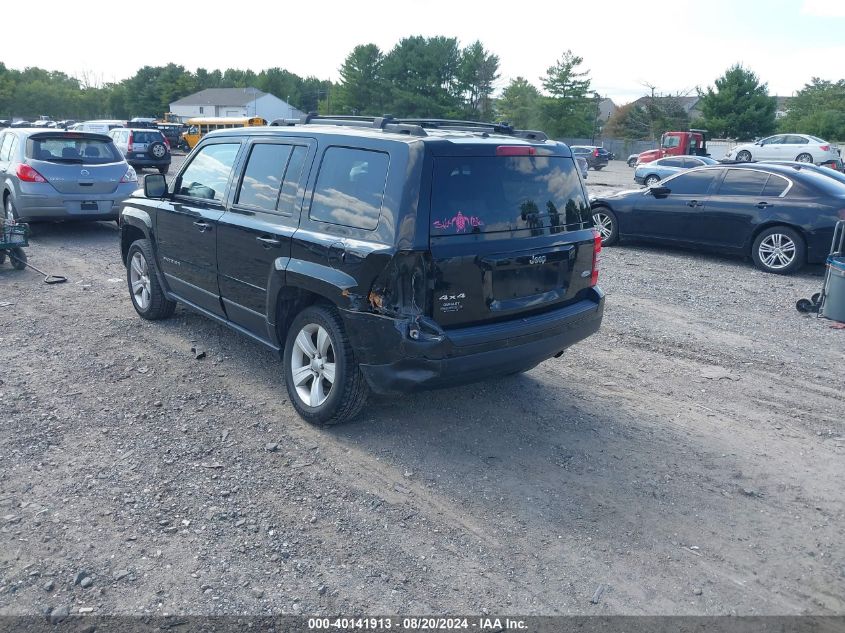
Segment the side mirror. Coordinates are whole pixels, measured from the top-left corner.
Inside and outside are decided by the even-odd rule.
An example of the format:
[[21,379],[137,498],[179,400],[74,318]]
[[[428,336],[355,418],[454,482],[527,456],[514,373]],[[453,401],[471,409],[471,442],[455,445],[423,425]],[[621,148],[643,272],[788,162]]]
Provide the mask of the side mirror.
[[167,183],[164,175],[160,174],[149,174],[144,177],[144,183],[143,187],[145,196],[148,198],[162,198],[166,196],[168,192]]
[[663,186],[653,186],[647,190],[656,198],[666,197],[671,193],[671,189],[667,187]]

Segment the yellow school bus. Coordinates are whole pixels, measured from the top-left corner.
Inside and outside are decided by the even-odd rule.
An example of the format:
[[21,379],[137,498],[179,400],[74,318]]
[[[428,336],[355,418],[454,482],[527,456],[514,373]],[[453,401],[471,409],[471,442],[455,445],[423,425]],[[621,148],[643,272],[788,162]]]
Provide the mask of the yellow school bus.
[[188,130],[182,134],[182,138],[189,148],[193,149],[202,137],[209,132],[216,130],[222,129],[255,126],[263,126],[267,124],[266,120],[260,117],[198,117],[189,119],[184,123],[188,126]]

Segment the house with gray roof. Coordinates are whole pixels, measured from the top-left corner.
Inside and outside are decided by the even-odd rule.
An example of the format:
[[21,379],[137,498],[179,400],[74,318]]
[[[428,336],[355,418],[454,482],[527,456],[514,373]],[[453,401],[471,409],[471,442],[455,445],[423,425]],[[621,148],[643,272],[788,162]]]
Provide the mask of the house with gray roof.
[[249,117],[258,116],[270,121],[281,118],[299,118],[305,114],[301,111],[274,95],[259,90],[253,87],[245,88],[218,88],[206,89],[170,103],[170,111],[184,120],[195,117]]

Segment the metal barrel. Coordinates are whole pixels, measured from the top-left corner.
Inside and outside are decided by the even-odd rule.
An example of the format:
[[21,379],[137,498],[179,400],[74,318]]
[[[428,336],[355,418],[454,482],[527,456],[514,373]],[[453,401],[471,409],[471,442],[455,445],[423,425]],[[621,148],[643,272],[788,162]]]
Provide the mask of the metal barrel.
[[826,264],[827,268],[824,287],[822,304],[819,311],[819,316],[845,323],[845,255],[828,257]]

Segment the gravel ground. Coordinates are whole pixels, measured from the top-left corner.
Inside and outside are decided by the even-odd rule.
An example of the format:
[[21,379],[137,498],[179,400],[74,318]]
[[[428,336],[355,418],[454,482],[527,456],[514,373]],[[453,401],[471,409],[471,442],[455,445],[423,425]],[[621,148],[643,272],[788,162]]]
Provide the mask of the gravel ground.
[[[68,284],[47,287],[36,273],[0,267],[0,398],[5,416],[0,431],[0,614],[40,614],[46,609],[93,609],[94,614],[456,613],[579,614],[845,614],[843,356],[845,333],[795,311],[793,302],[820,290],[820,268],[786,278],[763,274],[742,260],[634,245],[604,250],[600,283],[609,295],[602,332],[525,375],[402,398],[372,400],[358,421],[329,431],[303,424],[286,401],[280,363],[271,352],[181,307],[171,320],[151,324],[136,317],[128,298],[114,224],[36,225],[28,258],[39,267],[69,276]],[[619,162],[588,179],[592,191],[632,184],[630,168]]]

